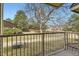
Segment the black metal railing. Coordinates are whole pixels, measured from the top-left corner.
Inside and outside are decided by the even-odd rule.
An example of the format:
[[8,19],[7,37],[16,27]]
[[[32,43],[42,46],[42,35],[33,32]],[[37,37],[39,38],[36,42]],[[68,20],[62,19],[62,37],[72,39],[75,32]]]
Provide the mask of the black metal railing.
[[77,32],[68,32],[67,35],[67,41],[68,39],[67,44],[67,48],[70,48],[72,50],[73,54],[75,54],[79,56],[79,33]]
[[72,36],[70,33],[66,32],[54,32],[52,33],[38,33],[26,34],[22,34],[8,35],[0,35],[0,55],[5,56],[42,56],[56,53],[56,51],[61,50],[65,50],[69,47],[67,46],[70,46],[71,43],[75,43],[75,41],[70,41],[75,39],[76,38],[72,39],[71,35]]

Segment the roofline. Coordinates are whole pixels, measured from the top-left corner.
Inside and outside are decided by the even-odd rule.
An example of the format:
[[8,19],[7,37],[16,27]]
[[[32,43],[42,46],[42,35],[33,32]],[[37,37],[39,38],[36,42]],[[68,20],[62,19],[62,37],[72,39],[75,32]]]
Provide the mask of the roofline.
[[75,10],[75,9],[79,8],[79,5],[75,5],[77,6],[71,7],[71,10]]
[[[58,8],[64,4],[65,3],[60,3],[61,5],[60,6],[52,5],[55,3],[51,4],[53,3],[45,3],[53,7]],[[57,2],[57,4],[58,4],[58,3]]]
[[8,21],[4,20],[2,20],[9,23],[15,26],[16,28],[16,25]]

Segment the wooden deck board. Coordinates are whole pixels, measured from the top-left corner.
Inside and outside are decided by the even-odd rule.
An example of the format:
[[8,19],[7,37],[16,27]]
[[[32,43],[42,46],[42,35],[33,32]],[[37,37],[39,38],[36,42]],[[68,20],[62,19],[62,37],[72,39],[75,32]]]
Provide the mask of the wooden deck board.
[[[72,48],[68,48],[68,50],[61,51],[60,53],[57,53],[53,55],[53,56],[79,56],[78,50]],[[51,56],[52,56],[52,55]]]

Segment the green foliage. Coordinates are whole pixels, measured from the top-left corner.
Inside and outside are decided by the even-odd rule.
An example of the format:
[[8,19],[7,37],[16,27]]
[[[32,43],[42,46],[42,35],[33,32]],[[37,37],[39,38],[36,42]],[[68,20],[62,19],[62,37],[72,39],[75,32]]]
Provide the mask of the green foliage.
[[20,11],[17,11],[16,15],[13,21],[13,22],[17,27],[18,28],[24,31],[26,31],[28,28],[27,16],[26,16],[24,11],[22,10],[18,10]]
[[35,22],[33,18],[32,20],[30,19],[28,23],[29,23],[29,29],[39,29],[39,25],[36,21]]
[[16,28],[16,29],[7,28],[4,30],[4,34],[16,34],[20,32],[22,32],[22,30]]
[[[28,23],[29,25],[29,29],[33,29],[38,30],[40,29],[40,24],[38,22],[37,23],[35,19],[30,19]],[[47,25],[44,24],[42,27],[43,27],[43,30],[47,28]]]
[[22,32],[22,30],[16,28],[15,30],[14,28],[14,33],[17,33],[15,34]]
[[79,15],[73,14],[75,15],[72,15],[68,22],[67,24],[66,22],[66,26],[64,28],[65,31],[72,31],[79,32]]
[[[1,16],[0,18],[0,32],[1,32]],[[1,33],[0,33],[0,34],[1,34]]]

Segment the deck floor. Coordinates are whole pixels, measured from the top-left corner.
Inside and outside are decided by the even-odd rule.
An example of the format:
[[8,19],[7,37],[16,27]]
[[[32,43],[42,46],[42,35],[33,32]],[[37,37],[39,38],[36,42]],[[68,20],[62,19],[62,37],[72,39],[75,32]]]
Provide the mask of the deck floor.
[[[53,56],[79,56],[78,50],[72,48],[68,48],[68,50],[65,50],[55,54]],[[51,56],[52,56],[52,55]]]

